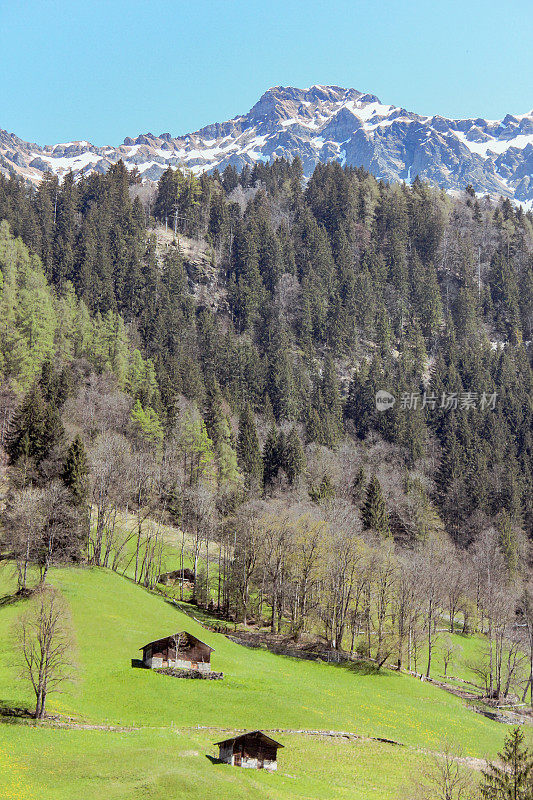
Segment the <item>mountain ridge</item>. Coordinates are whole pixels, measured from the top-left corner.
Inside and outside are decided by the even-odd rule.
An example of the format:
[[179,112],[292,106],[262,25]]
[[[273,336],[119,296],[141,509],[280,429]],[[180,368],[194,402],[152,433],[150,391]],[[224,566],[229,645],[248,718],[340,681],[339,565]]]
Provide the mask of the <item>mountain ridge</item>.
[[48,170],[62,177],[70,170],[76,175],[105,171],[121,158],[130,170],[137,167],[142,179],[157,180],[168,166],[189,168],[195,174],[232,165],[237,169],[281,157],[291,159],[298,155],[302,161],[305,175],[309,176],[317,164],[333,160],[348,166],[362,166],[381,180],[411,182],[418,176],[448,190],[462,190],[470,183],[478,193],[507,196],[527,206],[533,206],[533,112],[517,115],[507,114],[502,121],[479,118],[451,119],[440,115],[424,116],[393,105],[382,103],[376,95],[342,87],[315,85],[306,89],[278,86],[269,88],[247,113],[224,122],[215,122],[183,136],[141,134],[134,138],[126,137],[120,146],[96,146],[85,140],[44,146],[24,141],[14,134],[0,129],[0,172],[13,173],[37,183]]

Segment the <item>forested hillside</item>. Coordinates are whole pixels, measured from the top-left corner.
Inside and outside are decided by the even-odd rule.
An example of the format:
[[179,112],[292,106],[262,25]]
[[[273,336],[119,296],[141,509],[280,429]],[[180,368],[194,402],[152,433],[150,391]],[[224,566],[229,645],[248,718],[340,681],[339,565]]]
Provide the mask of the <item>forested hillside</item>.
[[[454,198],[417,180],[411,186],[380,183],[363,170],[320,164],[306,185],[298,159],[198,177],[168,168],[155,188],[142,183],[119,162],[105,174],[79,179],[46,176],[37,190],[0,175],[0,324],[1,438],[7,469],[2,550],[19,563],[19,585],[24,587],[27,563],[36,562],[44,575],[50,563],[72,558],[121,569],[130,546],[116,523],[118,511],[135,511],[134,578],[153,586],[161,565],[158,519],[180,526],[191,537],[196,599],[243,619],[268,613],[273,630],[321,631],[333,648],[354,647],[378,661],[410,659],[418,640],[430,645],[441,612],[467,630],[487,630],[498,657],[490,659],[490,690],[527,693],[531,662],[502,665],[507,653],[498,637],[532,651],[533,605],[523,579],[528,576],[533,519],[532,438],[533,216],[508,202],[477,198],[471,189]],[[43,524],[29,534],[24,522],[31,507],[41,509]],[[393,395],[394,405],[379,411],[374,398],[379,391]],[[199,548],[216,545],[216,568],[203,558]],[[526,622],[516,630],[516,608]]]

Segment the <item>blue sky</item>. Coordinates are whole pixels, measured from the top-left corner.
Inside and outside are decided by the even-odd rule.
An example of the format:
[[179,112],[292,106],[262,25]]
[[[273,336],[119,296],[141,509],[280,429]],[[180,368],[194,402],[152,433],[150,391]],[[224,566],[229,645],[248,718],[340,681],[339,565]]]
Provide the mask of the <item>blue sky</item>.
[[521,114],[533,108],[533,0],[334,0],[318,2],[235,0],[127,0],[0,0],[0,126],[28,140],[42,144],[86,138],[97,144],[114,144],[142,132],[182,134],[247,111],[270,85],[335,84],[377,94],[383,102],[397,104],[423,114],[501,118],[508,112]]

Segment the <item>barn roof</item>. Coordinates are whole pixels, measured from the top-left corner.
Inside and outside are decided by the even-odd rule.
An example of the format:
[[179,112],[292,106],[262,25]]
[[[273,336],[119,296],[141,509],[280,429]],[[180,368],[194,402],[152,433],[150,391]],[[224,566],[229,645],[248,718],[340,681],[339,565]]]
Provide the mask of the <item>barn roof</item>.
[[214,653],[214,649],[193,635],[185,631],[181,631],[173,634],[150,642],[138,649],[143,650],[152,645],[158,645],[162,644],[173,643],[173,640],[178,637],[187,637],[187,645],[192,646],[195,644],[200,644],[207,648]]
[[268,736],[263,732],[259,730],[254,731],[248,732],[214,743],[217,745],[222,745],[229,744],[242,739],[246,739],[252,737],[255,739],[259,738],[263,742],[276,748],[282,748],[285,746]]

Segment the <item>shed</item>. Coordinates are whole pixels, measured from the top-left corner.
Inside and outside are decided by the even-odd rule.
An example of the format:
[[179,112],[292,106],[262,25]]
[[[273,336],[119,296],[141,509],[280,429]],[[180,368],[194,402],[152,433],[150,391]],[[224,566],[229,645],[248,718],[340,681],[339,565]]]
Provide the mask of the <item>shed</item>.
[[285,747],[259,730],[255,730],[215,743],[219,748],[219,760],[237,767],[273,770],[277,770],[277,749]]
[[182,631],[158,640],[153,641],[140,648],[143,653],[143,663],[149,668],[170,668],[190,670],[196,670],[202,672],[210,672],[211,668],[210,661],[214,649],[188,632]]
[[158,577],[158,582],[167,585],[173,585],[176,583],[181,581],[189,583],[194,583],[195,580],[194,571],[188,568],[184,568],[160,574]]

